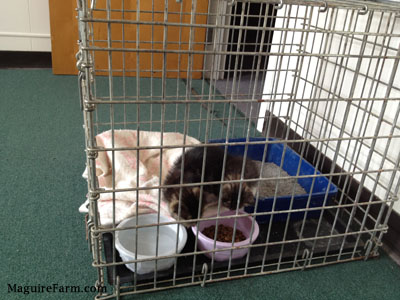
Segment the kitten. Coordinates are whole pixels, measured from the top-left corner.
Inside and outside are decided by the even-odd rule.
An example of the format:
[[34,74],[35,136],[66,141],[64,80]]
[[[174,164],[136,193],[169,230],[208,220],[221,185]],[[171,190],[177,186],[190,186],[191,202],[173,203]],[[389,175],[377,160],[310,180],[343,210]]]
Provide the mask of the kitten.
[[[183,179],[182,183],[200,183],[201,179],[204,151],[204,147],[196,147],[186,151],[184,155],[184,166]],[[224,149],[217,147],[210,147],[205,147],[206,151],[206,156],[204,178],[204,182],[221,181],[222,170],[224,155]],[[200,186],[182,187],[180,218],[187,220],[198,218],[200,197]],[[224,181],[240,180],[243,162],[243,157],[227,154],[225,170]],[[221,205],[226,207],[232,210],[236,209],[240,184],[239,182],[223,184],[222,189]],[[218,205],[220,189],[220,184],[209,184],[203,186],[203,191],[200,215],[201,216],[207,207]],[[178,219],[179,200],[180,187],[170,187],[163,190],[164,200],[168,203],[169,211],[174,218]],[[254,197],[257,181],[252,182],[243,182],[242,187],[239,207],[254,204]],[[180,184],[182,160],[182,156],[175,161],[173,166],[170,170],[164,182],[165,185],[173,185]],[[247,158],[243,178],[246,179],[258,178],[260,173],[254,161]],[[193,224],[185,223],[188,227]]]

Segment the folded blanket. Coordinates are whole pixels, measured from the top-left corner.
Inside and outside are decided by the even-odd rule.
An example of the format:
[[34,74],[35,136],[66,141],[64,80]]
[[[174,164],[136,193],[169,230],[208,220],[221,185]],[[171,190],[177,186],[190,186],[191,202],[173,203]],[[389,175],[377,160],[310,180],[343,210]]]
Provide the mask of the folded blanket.
[[[156,188],[162,183],[170,168],[178,157],[182,154],[182,148],[162,149],[162,173],[160,182],[160,149],[152,149],[117,151],[114,152],[114,171],[115,189],[122,189],[140,187],[156,187],[152,189],[136,191],[120,192],[115,192],[115,222],[118,223],[124,219],[135,215],[137,205],[139,214],[149,213],[158,211],[159,201],[159,188]],[[145,147],[148,146],[161,146],[161,132],[153,132],[141,131],[138,140],[137,131],[133,130],[114,130],[114,145],[112,145],[112,131],[106,131],[96,136],[97,147],[112,148],[134,147],[138,145]],[[112,171],[112,151],[100,151],[96,161],[96,173],[100,188],[107,190],[112,189],[112,180],[113,176]],[[101,226],[108,226],[112,224],[113,216],[113,193],[101,193],[98,202],[98,208]],[[184,135],[178,133],[163,133],[163,145],[172,145],[183,146]],[[166,202],[160,201],[160,214],[170,216]],[[199,141],[187,135],[185,145],[199,144]],[[79,209],[80,212],[87,213],[88,199]],[[87,168],[82,176],[87,179]],[[139,154],[139,160],[136,158]]]

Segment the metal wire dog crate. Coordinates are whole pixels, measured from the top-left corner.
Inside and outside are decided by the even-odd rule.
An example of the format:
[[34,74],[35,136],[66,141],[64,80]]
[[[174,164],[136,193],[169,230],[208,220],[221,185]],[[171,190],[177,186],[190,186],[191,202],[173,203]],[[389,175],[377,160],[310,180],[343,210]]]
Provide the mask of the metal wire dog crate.
[[[106,299],[143,292],[292,270],[296,270],[377,256],[390,214],[399,196],[400,130],[400,67],[400,5],[389,1],[360,1],[194,0],[136,1],[124,0],[77,0],[80,39],[77,60],[86,142],[88,190],[88,207],[87,229],[89,246],[98,276],[96,285],[112,287],[98,294],[97,299]],[[272,156],[282,168],[291,155],[298,157],[288,165],[293,170],[291,176],[299,181],[308,179],[311,191],[323,177],[327,183],[320,192],[322,198],[316,207],[311,194],[305,196],[303,207],[296,207],[297,197],[290,188],[288,206],[279,208],[281,198],[275,193],[271,198],[271,208],[263,210],[257,207],[262,201],[259,190],[255,193],[256,208],[245,212],[251,219],[253,233],[256,220],[260,220],[258,238],[249,245],[240,247],[250,249],[243,258],[218,262],[213,258],[219,250],[211,249],[212,259],[196,247],[199,235],[187,230],[187,242],[182,251],[164,256],[156,256],[157,264],[163,258],[173,258],[173,266],[166,270],[138,274],[127,269],[116,248],[116,234],[120,232],[117,201],[122,194],[132,192],[140,202],[139,191],[154,190],[157,221],[154,225],[158,234],[162,223],[160,218],[163,198],[164,150],[177,149],[183,154],[191,137],[201,142],[189,147],[200,147],[213,144],[227,149],[236,149],[250,159],[253,147],[261,147],[259,160],[266,161],[272,146],[280,145],[282,152],[274,152]],[[134,154],[136,167],[140,165],[140,151],[156,151],[158,179],[151,187],[139,184],[140,166],[136,169],[136,184],[120,188],[117,155]],[[98,173],[99,157],[108,153],[110,183],[104,188]],[[136,143],[122,146],[116,142],[121,129],[136,133]],[[109,221],[106,226],[100,216],[102,196],[109,196]],[[157,145],[144,145],[140,138],[142,132],[159,133]],[[166,132],[180,133],[181,140],[172,146],[163,139]],[[110,144],[100,145],[96,136],[108,131]],[[306,174],[302,171],[303,161],[308,161],[314,171]],[[128,262],[136,266],[149,259],[136,257]],[[259,185],[271,180],[260,175],[256,180]],[[140,203],[136,204],[130,215],[138,215]],[[165,222],[169,224],[185,224],[185,219]],[[237,181],[241,186],[245,181],[242,175]],[[145,227],[136,223],[130,229]],[[228,219],[219,214],[215,219]],[[336,190],[332,199],[332,186]]]

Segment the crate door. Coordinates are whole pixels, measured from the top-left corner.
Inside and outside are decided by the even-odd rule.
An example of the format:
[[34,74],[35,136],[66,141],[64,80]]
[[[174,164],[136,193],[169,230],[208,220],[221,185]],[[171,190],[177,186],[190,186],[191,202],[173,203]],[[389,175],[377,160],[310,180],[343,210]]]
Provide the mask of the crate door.
[[[169,1],[168,5],[166,27],[159,23],[165,21],[165,6],[164,1],[151,1],[147,0],[133,1],[109,1],[109,10],[107,10],[107,0],[97,0],[96,8],[92,13],[92,21],[88,23],[92,29],[93,35],[90,39],[90,46],[101,50],[93,51],[96,75],[108,75],[110,71],[115,75],[135,76],[138,69],[140,77],[161,77],[164,68],[167,77],[172,78],[180,77],[186,78],[189,65],[192,78],[200,78],[203,67],[203,54],[197,53],[190,55],[184,51],[204,51],[206,29],[189,24],[201,25],[207,22],[208,1],[198,1],[194,6],[192,1],[184,0],[180,3],[175,1]],[[77,51],[78,30],[75,7],[76,0],[62,1],[49,0],[50,10],[52,45],[53,69],[54,74],[77,74],[75,55]],[[112,23],[102,22],[110,18]],[[162,50],[167,50],[166,55]],[[174,53],[167,52],[178,50]],[[180,24],[184,26],[176,26]]]

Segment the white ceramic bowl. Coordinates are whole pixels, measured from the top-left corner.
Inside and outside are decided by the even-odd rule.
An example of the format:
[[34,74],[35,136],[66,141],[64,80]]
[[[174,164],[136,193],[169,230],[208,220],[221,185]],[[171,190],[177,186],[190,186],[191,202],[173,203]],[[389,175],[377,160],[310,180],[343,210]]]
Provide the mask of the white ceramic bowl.
[[[157,226],[138,228],[138,240],[137,259],[142,259],[155,258],[151,260],[137,263],[137,270],[135,270],[135,263],[130,263],[126,264],[128,269],[139,274],[143,274],[151,272],[155,270],[156,247],[157,231]],[[174,224],[168,225],[159,225],[158,256],[164,256],[173,255],[181,252],[187,241],[187,234],[185,226]],[[123,262],[135,260],[136,244],[136,229],[129,229],[116,231],[116,236],[115,245]],[[138,216],[138,225],[148,225],[157,223],[157,214],[146,214]],[[171,267],[174,262],[174,258],[159,259],[157,262],[157,271],[165,270]],[[123,228],[136,226],[136,216],[125,220],[120,223],[116,228]],[[164,216],[160,216],[160,223],[175,221],[172,219]],[[179,238],[177,252],[176,249],[176,242],[178,229],[179,227]]]

